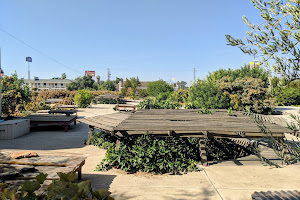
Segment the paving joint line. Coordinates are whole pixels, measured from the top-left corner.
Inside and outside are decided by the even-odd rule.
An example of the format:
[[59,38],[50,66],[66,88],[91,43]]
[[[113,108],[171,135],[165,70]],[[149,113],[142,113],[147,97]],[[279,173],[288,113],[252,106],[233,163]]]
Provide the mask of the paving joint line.
[[224,200],[224,199],[220,193],[211,180],[208,175],[204,167],[203,169],[205,174],[207,178],[217,193],[222,200]]

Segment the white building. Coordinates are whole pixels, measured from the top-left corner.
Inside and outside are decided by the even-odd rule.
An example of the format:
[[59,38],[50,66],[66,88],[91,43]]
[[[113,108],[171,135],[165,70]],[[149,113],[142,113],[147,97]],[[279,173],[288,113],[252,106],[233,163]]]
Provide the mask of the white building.
[[34,77],[34,79],[24,79],[24,83],[28,86],[29,86],[30,90],[35,90],[39,91],[44,90],[66,90],[68,85],[73,81],[66,79],[39,79],[38,77]]

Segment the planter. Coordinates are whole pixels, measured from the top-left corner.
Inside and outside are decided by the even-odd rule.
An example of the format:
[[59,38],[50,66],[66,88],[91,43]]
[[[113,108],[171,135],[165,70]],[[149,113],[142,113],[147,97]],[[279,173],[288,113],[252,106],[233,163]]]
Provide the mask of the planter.
[[28,119],[17,119],[15,120],[11,120],[5,121],[0,123],[0,140],[13,139],[21,136],[26,134],[30,132],[30,120]]

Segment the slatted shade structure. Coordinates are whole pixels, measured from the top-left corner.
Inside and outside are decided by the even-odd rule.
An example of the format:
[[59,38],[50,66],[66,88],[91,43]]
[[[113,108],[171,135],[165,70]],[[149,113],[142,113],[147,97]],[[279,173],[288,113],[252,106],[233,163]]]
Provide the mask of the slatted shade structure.
[[[205,145],[203,139],[205,137],[214,138],[212,137],[227,138],[262,138],[263,136],[255,121],[245,112],[235,112],[232,114],[228,114],[227,110],[212,110],[212,114],[202,114],[197,112],[200,110],[194,109],[141,109],[131,113],[116,113],[107,115],[88,118],[77,120],[79,121],[88,124],[91,129],[87,143],[88,145],[94,129],[94,128],[110,132],[114,136],[121,137],[125,137],[129,135],[141,135],[148,132],[157,136],[164,137],[164,136],[189,137],[200,137],[201,158],[205,161],[206,159]],[[289,133],[293,131],[275,124],[272,118],[264,115],[254,115],[263,121],[265,126],[273,135],[273,137],[284,137],[284,133]]]
[[[167,109],[152,109],[146,110],[142,109],[137,111],[134,113],[114,113],[112,114],[81,119],[79,121],[101,130],[107,131],[120,136],[135,135],[145,134],[147,131],[162,136],[167,136],[198,137],[210,135],[214,137],[237,137],[258,138],[262,137],[260,130],[254,120],[244,112],[235,112],[229,116],[227,110],[213,110],[211,114],[200,114],[197,109],[179,109],[175,110]],[[261,119],[269,130],[275,136],[281,137],[285,133],[292,132],[288,129],[280,126],[274,123],[271,117],[260,115],[255,115]]]

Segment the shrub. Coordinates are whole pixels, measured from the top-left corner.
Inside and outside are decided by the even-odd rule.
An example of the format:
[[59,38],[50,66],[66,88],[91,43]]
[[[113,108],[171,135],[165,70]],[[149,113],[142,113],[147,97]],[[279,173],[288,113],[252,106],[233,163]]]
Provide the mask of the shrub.
[[163,80],[160,80],[156,81],[148,83],[147,87],[147,91],[149,95],[155,97],[159,95],[161,93],[168,93],[173,91],[174,89],[173,87],[168,84],[164,81]]
[[266,109],[271,107],[274,103],[274,101],[267,92],[267,88],[265,86],[265,82],[260,79],[248,77],[244,78],[238,78],[233,81],[231,81],[230,77],[226,76],[219,81],[219,87],[223,90],[225,95],[230,99],[230,105],[233,109],[238,110],[245,110],[248,108],[253,112],[259,113],[263,113]]
[[47,194],[38,194],[34,193],[39,189],[40,189],[42,185],[47,178],[48,174],[41,173],[35,177],[36,180],[30,181],[26,181],[18,188],[10,188],[8,184],[4,183],[0,183],[0,199],[2,200],[9,199],[13,199],[17,200],[26,199],[30,200],[39,199],[72,199],[83,200],[87,199],[104,200],[114,200],[110,195],[111,194],[108,190],[103,190],[93,191],[92,186],[90,180],[82,181],[78,183],[74,183],[76,176],[76,172],[72,171],[68,173],[64,173],[58,172],[59,180],[53,180],[51,184],[47,188]]
[[138,106],[137,104],[137,108],[146,109],[177,109],[181,107],[181,104],[168,100],[163,100],[159,101],[155,99],[151,98],[147,98],[146,100],[140,102]]
[[39,110],[49,110],[52,108],[47,104],[45,103],[44,99],[42,99],[39,97],[34,97],[31,99],[33,100],[27,103],[24,103],[24,109],[27,111],[31,111],[35,112]]
[[74,98],[74,102],[81,108],[85,108],[89,106],[94,98],[94,96],[90,91],[86,90],[79,90],[77,94],[76,94]]
[[197,171],[198,169],[196,165],[200,160],[199,154],[198,139],[192,138],[179,138],[171,137],[159,138],[149,134],[137,137],[129,136],[130,137],[121,138],[120,145],[118,150],[115,149],[115,146],[111,146],[107,151],[105,157],[99,165],[98,164],[97,170],[107,170],[116,167],[128,172],[135,172],[140,171],[158,173],[165,173],[179,171]]
[[300,105],[300,90],[295,88],[290,88],[292,87],[284,89],[281,92],[277,93],[276,97],[278,104],[278,105],[287,106],[296,105]]
[[10,76],[6,76],[2,79],[1,83],[2,85],[1,90],[2,88],[2,111],[4,115],[13,116],[20,116],[25,109],[24,108],[24,104],[30,102],[31,94],[28,87],[24,84],[23,80],[19,79],[16,73],[15,73]]
[[181,103],[185,103],[187,100],[189,95],[189,91],[187,90],[180,89],[180,90],[175,91],[170,94],[168,98],[169,99],[175,102]]
[[146,89],[139,89],[139,96],[143,98],[149,96],[149,95]]
[[100,131],[101,132],[95,132],[92,137],[91,140],[91,144],[98,147],[102,149],[109,149],[109,148],[114,146],[116,141],[116,138],[112,136],[109,133]]
[[199,81],[190,87],[190,90],[185,107],[189,109],[203,108],[212,109],[220,109],[222,108],[227,109],[229,106],[229,100],[227,96],[223,94],[223,92],[215,83],[208,81],[204,80],[206,81]]

